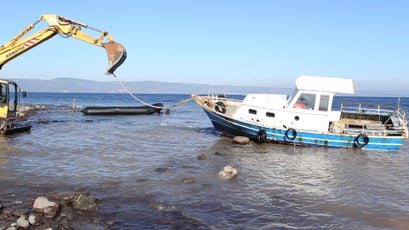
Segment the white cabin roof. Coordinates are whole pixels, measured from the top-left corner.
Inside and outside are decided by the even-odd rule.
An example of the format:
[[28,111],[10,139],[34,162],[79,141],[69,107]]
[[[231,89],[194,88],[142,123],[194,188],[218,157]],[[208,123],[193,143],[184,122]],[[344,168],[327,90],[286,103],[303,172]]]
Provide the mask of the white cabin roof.
[[296,85],[297,89],[302,90],[318,91],[325,92],[340,93],[351,94],[355,94],[355,90],[354,81],[351,79],[337,78],[329,77],[311,76],[307,76],[303,75],[296,79]]

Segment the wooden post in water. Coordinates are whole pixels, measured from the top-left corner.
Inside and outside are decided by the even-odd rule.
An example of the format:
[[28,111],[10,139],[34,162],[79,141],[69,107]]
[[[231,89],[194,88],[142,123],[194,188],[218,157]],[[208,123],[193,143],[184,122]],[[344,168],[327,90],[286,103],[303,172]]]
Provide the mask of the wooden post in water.
[[75,97],[72,101],[72,109],[75,113],[76,111],[76,101]]

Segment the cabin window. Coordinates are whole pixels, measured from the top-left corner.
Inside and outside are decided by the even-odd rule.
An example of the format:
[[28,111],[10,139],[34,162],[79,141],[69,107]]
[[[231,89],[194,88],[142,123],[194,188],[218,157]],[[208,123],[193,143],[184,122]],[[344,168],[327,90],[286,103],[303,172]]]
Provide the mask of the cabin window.
[[0,104],[4,104],[8,101],[6,101],[7,93],[7,85],[5,84],[0,84]]
[[266,117],[274,118],[275,117],[275,113],[270,112],[266,112]]
[[251,109],[249,109],[249,113],[252,114],[257,114],[257,110]]
[[293,107],[295,108],[304,109],[311,109],[313,110],[315,106],[315,100],[316,96],[315,94],[307,93],[302,93]]
[[321,95],[320,98],[319,111],[322,111],[327,112],[329,107],[329,95]]

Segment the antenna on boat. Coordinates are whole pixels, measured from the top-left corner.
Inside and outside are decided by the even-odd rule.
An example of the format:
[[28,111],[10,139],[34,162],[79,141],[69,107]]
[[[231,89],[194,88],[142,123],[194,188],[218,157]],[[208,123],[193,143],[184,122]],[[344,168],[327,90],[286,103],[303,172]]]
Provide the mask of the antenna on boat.
[[399,94],[398,99],[398,103],[397,105],[399,108],[400,104],[401,94],[402,88],[402,84],[400,84]]

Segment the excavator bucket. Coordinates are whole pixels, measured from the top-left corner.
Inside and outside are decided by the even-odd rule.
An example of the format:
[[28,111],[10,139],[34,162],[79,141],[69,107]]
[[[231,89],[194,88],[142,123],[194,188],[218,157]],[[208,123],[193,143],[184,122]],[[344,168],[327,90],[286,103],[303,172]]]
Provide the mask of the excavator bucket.
[[119,43],[112,41],[105,43],[103,45],[107,53],[108,59],[108,63],[107,74],[113,74],[116,69],[124,62],[127,56],[127,54],[125,48]]

